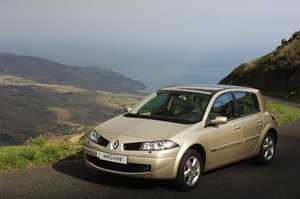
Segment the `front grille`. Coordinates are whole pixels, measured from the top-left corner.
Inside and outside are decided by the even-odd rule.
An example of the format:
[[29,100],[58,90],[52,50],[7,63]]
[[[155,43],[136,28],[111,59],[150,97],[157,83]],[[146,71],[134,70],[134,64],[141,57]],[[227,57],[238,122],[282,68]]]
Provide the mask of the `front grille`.
[[101,135],[97,142],[97,144],[98,144],[105,147],[109,144],[109,141],[103,137]]
[[99,158],[86,154],[87,160],[93,164],[99,167],[106,169],[123,172],[147,172],[151,170],[151,165],[137,164],[132,163],[122,164],[101,160]]
[[130,143],[124,144],[123,149],[126,150],[140,150],[141,147],[143,143],[141,142],[137,142],[139,143]]

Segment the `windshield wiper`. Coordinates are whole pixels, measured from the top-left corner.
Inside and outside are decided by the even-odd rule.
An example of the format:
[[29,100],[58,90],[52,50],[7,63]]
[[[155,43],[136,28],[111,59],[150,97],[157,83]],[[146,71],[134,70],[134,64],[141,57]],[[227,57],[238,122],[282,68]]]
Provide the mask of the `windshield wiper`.
[[129,117],[138,118],[144,118],[144,116],[143,115],[128,113],[124,114],[125,117]]
[[128,113],[124,115],[125,117],[140,118],[152,119],[155,120],[164,121],[176,123],[187,124],[192,124],[196,122],[194,121],[185,120],[175,119],[177,118],[163,117],[153,116],[143,115]]

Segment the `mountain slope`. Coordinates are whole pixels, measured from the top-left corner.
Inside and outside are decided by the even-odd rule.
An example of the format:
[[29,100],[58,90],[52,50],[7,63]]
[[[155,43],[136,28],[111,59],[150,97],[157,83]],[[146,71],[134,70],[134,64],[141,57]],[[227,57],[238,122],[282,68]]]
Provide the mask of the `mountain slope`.
[[266,92],[269,93],[284,95],[290,95],[289,97],[293,98],[292,94],[293,95],[299,95],[300,91],[300,31],[294,33],[292,37],[287,41],[282,39],[282,45],[277,48],[276,50],[271,53],[247,63],[242,64],[233,71],[226,77],[220,81],[220,84],[230,84],[248,86],[254,87]]
[[112,93],[100,91],[95,91],[63,85],[47,84],[36,83],[26,79],[10,75],[8,76],[0,75],[0,146],[4,145],[21,144],[30,137],[34,137],[38,135],[65,135],[75,133],[79,131],[84,127],[94,126],[110,118],[119,114],[124,113],[123,109],[126,105],[133,106],[141,96],[128,93]]
[[62,64],[48,60],[36,57],[28,56],[21,56],[15,55],[8,53],[0,53],[0,73],[2,74],[19,76],[25,78],[38,82],[42,83],[66,85],[74,86],[83,88],[88,89],[97,90],[101,90],[117,92],[135,92],[143,89],[146,87],[141,83],[126,77],[118,73],[111,71],[106,71],[97,66],[80,67],[76,66],[70,66]]

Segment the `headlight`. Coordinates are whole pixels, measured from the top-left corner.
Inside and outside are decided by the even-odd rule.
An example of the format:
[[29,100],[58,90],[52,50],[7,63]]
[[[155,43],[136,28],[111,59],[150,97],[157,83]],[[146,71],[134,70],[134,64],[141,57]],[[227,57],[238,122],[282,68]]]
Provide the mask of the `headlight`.
[[97,143],[100,137],[100,136],[94,128],[89,134],[88,136],[88,140],[93,141],[91,142]]
[[170,140],[165,140],[161,141],[156,141],[146,142],[142,143],[140,150],[155,151],[170,149],[173,148],[178,147],[180,146],[176,143]]

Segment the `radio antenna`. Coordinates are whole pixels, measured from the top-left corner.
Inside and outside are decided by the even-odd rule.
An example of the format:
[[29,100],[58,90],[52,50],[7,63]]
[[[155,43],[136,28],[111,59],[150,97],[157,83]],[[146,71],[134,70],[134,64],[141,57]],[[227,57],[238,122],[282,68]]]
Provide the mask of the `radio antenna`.
[[230,80],[229,85],[230,89],[231,88],[232,82],[232,80]]

